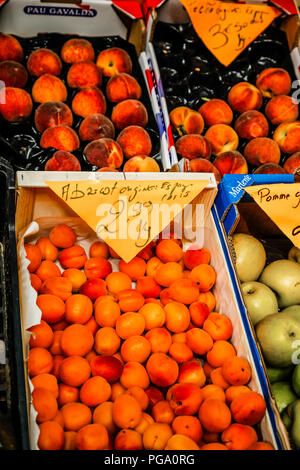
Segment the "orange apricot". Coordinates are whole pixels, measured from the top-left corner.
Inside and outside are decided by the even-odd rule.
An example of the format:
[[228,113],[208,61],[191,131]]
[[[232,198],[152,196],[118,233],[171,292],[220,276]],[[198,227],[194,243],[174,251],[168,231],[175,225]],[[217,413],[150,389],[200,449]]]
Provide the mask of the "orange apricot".
[[201,442],[202,435],[203,433],[201,424],[199,420],[196,416],[184,415],[176,416],[172,423],[172,428],[175,434],[182,434],[188,437],[197,443]]
[[200,292],[209,292],[214,285],[216,280],[216,273],[214,269],[211,265],[207,264],[201,264],[191,269],[190,279],[196,283]]
[[91,372],[91,368],[89,362],[84,357],[80,356],[70,356],[64,358],[61,363],[59,369],[59,375],[61,382],[65,383],[66,385],[70,385],[74,387],[81,386],[90,376]]
[[176,381],[178,377],[179,369],[177,362],[173,359],[167,355],[163,353],[152,353],[149,358],[146,364],[146,369],[149,375],[151,382],[155,385],[165,387],[173,385]]
[[65,314],[65,304],[62,299],[54,295],[50,294],[42,294],[37,297],[36,303],[42,313],[41,318],[43,320],[50,324],[50,325],[59,321],[63,319]]
[[39,324],[34,325],[27,330],[31,333],[29,342],[29,346],[32,347],[41,347],[46,348],[46,349],[50,347],[52,343],[54,338],[54,334],[52,328],[46,321],[42,320]]
[[204,400],[208,398],[214,398],[224,402],[226,401],[225,398],[225,392],[223,388],[218,385],[214,384],[206,384],[202,389],[203,398]]
[[80,391],[80,401],[90,407],[95,407],[101,403],[106,401],[110,399],[111,393],[111,387],[107,380],[100,376],[92,376],[81,386]]
[[137,399],[132,396],[128,394],[122,394],[115,399],[113,406],[113,419],[116,425],[120,428],[126,429],[131,428],[135,428],[139,423],[142,417],[142,409],[140,404]]
[[37,411],[36,422],[40,423],[54,419],[56,415],[58,408],[57,400],[51,391],[45,388],[40,387],[36,387],[32,392],[32,401],[34,408]]
[[52,374],[48,373],[42,373],[31,378],[31,381],[34,388],[43,388],[48,390],[53,394],[56,399],[58,398],[59,391],[57,378]]
[[146,261],[143,259],[139,257],[134,257],[131,261],[127,262],[121,259],[119,262],[119,271],[122,272],[126,274],[134,281],[145,275],[146,269]]
[[136,386],[140,387],[145,390],[149,387],[150,382],[148,374],[146,369],[143,364],[136,361],[132,361],[124,364],[123,370],[120,378],[120,382],[123,387],[127,389]]
[[60,347],[62,352],[67,356],[85,356],[92,348],[94,344],[94,339],[93,335],[89,329],[84,325],[75,323],[66,327],[62,332],[60,339]]
[[260,422],[265,414],[266,408],[266,404],[264,399],[262,395],[257,392],[253,391],[249,391],[248,393],[243,393],[234,398],[230,405],[230,409],[232,414],[233,420],[240,424],[244,424],[252,426]]
[[86,405],[80,402],[70,402],[65,404],[61,407],[61,411],[63,415],[64,421],[64,427],[65,431],[78,431],[85,426],[91,423],[92,419],[92,413],[90,408]]
[[42,259],[42,255],[40,250],[38,246],[33,244],[28,243],[26,244],[25,242],[24,246],[26,254],[26,257],[29,261],[30,262],[27,268],[30,273],[34,272],[37,270],[41,263]]
[[202,425],[207,431],[212,432],[221,432],[225,430],[230,425],[231,421],[231,415],[229,407],[222,401],[214,398],[206,398],[200,406],[198,414],[199,419]]
[[135,335],[140,335],[144,332],[146,323],[144,316],[139,313],[135,312],[125,312],[117,319],[115,327],[117,333],[120,338],[125,339]]
[[27,363],[29,376],[32,377],[44,373],[51,373],[53,366],[53,357],[50,352],[46,348],[40,347],[34,347],[29,350]]
[[121,341],[115,329],[111,327],[101,327],[96,333],[94,339],[94,348],[97,353],[101,355],[105,355],[110,356],[116,353],[119,349]]
[[120,308],[117,302],[113,300],[107,299],[103,299],[103,301],[97,303],[94,307],[94,316],[97,323],[99,325],[102,327],[110,327],[114,328],[116,325],[116,323],[119,318],[121,314]]
[[61,272],[59,268],[53,261],[49,260],[46,259],[41,262],[38,268],[35,272],[35,273],[42,281],[43,282],[50,278],[56,277],[60,277],[61,276]]
[[161,239],[163,240],[159,241],[156,247],[156,255],[163,263],[172,262],[177,262],[182,259],[183,255],[183,251],[181,247],[175,240],[169,239]]
[[168,441],[173,435],[172,429],[170,425],[166,423],[154,423],[148,425],[143,434],[143,443],[144,449],[149,450],[164,450],[166,445]]
[[134,361],[142,363],[146,361],[149,356],[151,352],[151,345],[149,341],[143,336],[139,335],[134,335],[125,340],[122,344],[121,349],[121,356],[125,362],[130,362]]
[[157,352],[168,353],[170,347],[172,343],[172,337],[170,332],[164,327],[157,327],[149,330],[145,333],[145,337],[150,343],[151,348],[151,352],[153,353]]
[[145,300],[142,294],[134,289],[127,289],[119,292],[118,293],[116,297],[119,303],[120,308],[122,312],[132,312],[137,311],[144,305],[145,301]]
[[92,420],[94,423],[98,423],[104,425],[109,433],[113,435],[115,434],[117,430],[117,426],[115,424],[113,420],[113,402],[111,401],[104,401],[94,408],[93,413]]
[[127,393],[135,397],[140,404],[143,412],[144,411],[148,408],[149,403],[149,399],[144,389],[138,386],[133,386],[129,388],[128,388],[125,393]]
[[41,237],[37,240],[36,245],[40,250],[42,257],[42,259],[47,259],[52,261],[56,261],[58,254],[58,250],[56,246],[50,241],[49,237],[44,236],[42,237]]
[[249,361],[245,358],[237,356],[233,356],[226,359],[222,366],[222,374],[224,378],[229,384],[234,385],[245,385],[250,381],[252,373],[251,372],[251,367]]
[[256,431],[254,427],[237,423],[233,423],[225,429],[222,433],[221,438],[222,442],[231,450],[247,450],[251,446],[258,440],[258,436]]
[[207,353],[208,351],[212,349],[213,345],[213,340],[209,333],[197,327],[189,329],[186,333],[186,336],[187,344],[195,354],[203,355]]
[[190,315],[188,307],[180,302],[174,301],[167,304],[164,308],[166,319],[166,325],[167,329],[173,333],[180,333],[186,331],[190,323]]
[[42,422],[39,426],[39,433],[37,445],[40,450],[47,450],[45,451],[54,450],[61,450],[64,445],[64,431],[61,425],[54,421],[50,421]]
[[162,308],[159,304],[153,303],[148,303],[144,305],[139,309],[138,313],[144,318],[145,322],[145,330],[150,330],[153,328],[159,328],[163,326],[165,322],[166,318],[166,315],[163,306]]
[[74,323],[83,324],[87,322],[91,318],[93,311],[93,304],[91,300],[88,296],[81,294],[74,294],[66,300],[65,305],[65,320],[70,323]]
[[169,262],[165,263],[162,263],[156,270],[154,276],[154,278],[159,285],[163,287],[169,287],[172,283],[178,279],[181,279],[183,276],[183,269],[181,265],[179,263],[175,262]]
[[115,295],[122,291],[133,288],[132,287],[132,281],[128,274],[121,272],[116,272],[116,271],[107,275],[105,280],[106,280],[108,291],[110,294]]
[[107,449],[109,442],[109,438],[108,433],[106,429],[102,424],[98,423],[92,423],[84,426],[79,429],[76,435],[75,441],[77,450],[102,450]]
[[64,249],[73,246],[75,242],[77,237],[75,231],[69,226],[65,224],[59,224],[52,228],[49,234],[49,238],[52,243],[58,248]]
[[222,366],[226,359],[230,357],[236,356],[236,351],[233,345],[227,341],[223,340],[216,340],[213,345],[212,349],[207,353],[206,358],[209,363],[214,367],[218,367]]
[[203,329],[208,332],[214,341],[219,340],[227,340],[231,337],[233,329],[232,323],[230,319],[226,315],[219,313],[215,312],[211,312],[210,314],[204,322]]
[[142,450],[143,448],[142,437],[140,433],[133,429],[123,429],[119,431],[115,437],[114,444],[114,448],[117,450]]
[[74,293],[78,292],[80,288],[87,280],[85,273],[79,269],[75,268],[69,268],[65,270],[64,270],[61,277],[69,279],[72,285],[72,290]]

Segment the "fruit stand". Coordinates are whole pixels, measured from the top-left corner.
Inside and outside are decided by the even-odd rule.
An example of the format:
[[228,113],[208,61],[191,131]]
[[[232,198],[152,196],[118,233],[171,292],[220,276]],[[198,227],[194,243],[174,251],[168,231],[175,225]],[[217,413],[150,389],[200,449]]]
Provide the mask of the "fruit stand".
[[295,2],[240,2],[173,0],[159,1],[96,0],[76,3],[6,0],[0,4],[0,171],[4,226],[0,233],[0,292],[0,399],[5,403],[0,412],[0,447],[16,450],[75,451],[98,450],[111,457],[142,450],[150,465],[149,455],[164,451],[165,456],[191,454],[198,450],[298,450],[300,446],[300,372],[299,365],[300,259],[299,220],[300,194],[299,47],[299,15]]

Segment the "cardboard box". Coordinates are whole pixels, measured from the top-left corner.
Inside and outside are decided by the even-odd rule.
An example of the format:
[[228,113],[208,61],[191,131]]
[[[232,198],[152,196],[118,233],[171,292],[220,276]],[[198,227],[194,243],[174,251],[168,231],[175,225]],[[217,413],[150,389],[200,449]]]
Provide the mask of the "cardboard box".
[[[236,287],[236,295],[239,300],[241,319],[244,325],[245,330],[249,331],[249,340],[256,345],[259,357],[265,376],[265,386],[268,390],[271,401],[274,405],[275,418],[277,427],[284,432],[284,426],[273,397],[265,363],[256,335],[255,330],[244,301],[240,282],[238,278],[235,266],[235,254],[232,241],[232,238],[235,233],[247,233],[261,240],[265,247],[267,254],[267,263],[279,259],[286,258],[288,251],[293,245],[291,241],[287,238],[279,228],[249,195],[244,191],[244,187],[260,185],[270,185],[278,183],[289,184],[296,182],[293,175],[285,174],[287,175],[226,175],[218,186],[218,193],[214,205],[214,210],[218,218],[224,235],[224,239],[232,262],[233,269],[232,274]],[[290,442],[289,447],[293,448],[293,444]],[[288,436],[287,431],[284,433]]]
[[[30,398],[31,383],[27,376],[26,364],[29,336],[26,330],[31,326],[39,322],[41,313],[38,308],[34,307],[36,294],[30,284],[27,268],[28,262],[25,257],[24,241],[34,241],[45,230],[62,221],[69,223],[80,231],[80,243],[87,247],[95,238],[95,233],[63,202],[44,183],[53,177],[57,181],[64,181],[70,179],[95,179],[95,174],[87,173],[52,175],[46,172],[17,172],[16,236],[18,244],[18,249],[20,292],[20,318],[23,334],[24,370],[26,382],[29,428],[28,433],[31,449],[37,449],[37,437],[38,431],[35,422],[36,413],[33,409]],[[210,210],[216,195],[217,189],[214,176],[210,174],[183,174],[182,179],[205,179],[210,178],[210,183],[194,202],[204,204],[204,217],[202,226],[196,228],[203,231],[204,245],[211,253],[211,263],[218,273],[216,283],[213,291],[216,299],[215,311],[228,315],[234,326],[232,341],[237,350],[238,355],[244,356],[250,361],[252,368],[252,376],[250,387],[263,395],[267,401],[267,409],[266,414],[261,423],[260,430],[262,438],[272,443],[276,449],[287,448],[286,436],[275,421],[273,404],[268,398],[263,380],[263,371],[260,364],[255,344],[249,342],[248,334],[241,319],[239,301],[236,296],[236,286],[232,279],[232,274],[233,267],[215,211]],[[178,180],[178,175],[173,173],[161,174],[147,174],[147,178],[139,174],[110,174],[109,176],[98,173],[97,178],[113,179],[140,180],[146,181],[154,178],[158,180]],[[191,244],[192,240],[184,240],[184,248]]]

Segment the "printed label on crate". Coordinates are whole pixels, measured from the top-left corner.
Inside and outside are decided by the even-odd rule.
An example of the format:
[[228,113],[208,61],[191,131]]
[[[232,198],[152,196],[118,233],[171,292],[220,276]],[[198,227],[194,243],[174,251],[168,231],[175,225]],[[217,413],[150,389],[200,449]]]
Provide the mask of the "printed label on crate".
[[248,187],[244,188],[244,189],[264,211],[279,228],[292,242],[296,247],[300,249],[300,183],[294,183],[290,184],[281,184],[263,185]]
[[271,24],[273,20],[281,14],[281,11],[275,7],[266,5],[229,3],[221,1],[199,0],[180,0],[186,9],[189,15],[196,32],[206,46],[223,65],[228,66],[253,40]]
[[[45,182],[49,187],[67,204],[96,232],[97,236],[103,240],[123,259],[128,262],[134,257],[172,223],[176,221],[177,232],[178,238],[187,237],[186,230],[191,230],[191,220],[194,227],[203,227],[203,204],[190,204],[202,191],[208,185],[209,181],[201,180],[150,180],[146,181],[132,180],[106,180],[96,181],[86,180],[84,181],[73,181]],[[196,244],[201,235],[201,231],[197,229],[193,232]],[[189,227],[185,227],[185,215],[189,220]]]

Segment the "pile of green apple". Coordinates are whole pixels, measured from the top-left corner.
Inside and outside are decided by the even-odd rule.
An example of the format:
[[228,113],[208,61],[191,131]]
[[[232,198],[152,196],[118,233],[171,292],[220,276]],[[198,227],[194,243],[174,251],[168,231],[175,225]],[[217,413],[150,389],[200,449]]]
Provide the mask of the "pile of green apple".
[[245,305],[256,334],[264,359],[272,392],[283,422],[288,430],[292,442],[296,448],[300,447],[300,250],[293,246],[287,254],[286,259],[280,259],[267,263],[267,257],[265,248],[261,241],[251,235],[243,233],[236,233],[232,237],[237,275],[240,281]]

